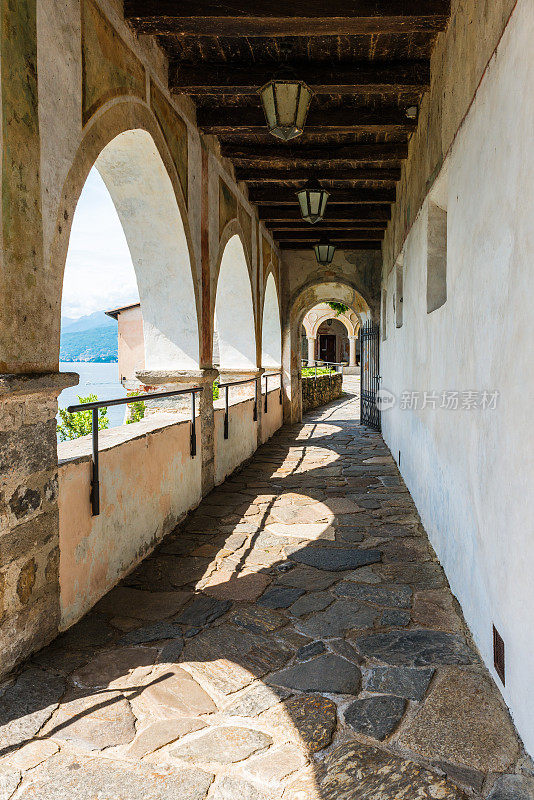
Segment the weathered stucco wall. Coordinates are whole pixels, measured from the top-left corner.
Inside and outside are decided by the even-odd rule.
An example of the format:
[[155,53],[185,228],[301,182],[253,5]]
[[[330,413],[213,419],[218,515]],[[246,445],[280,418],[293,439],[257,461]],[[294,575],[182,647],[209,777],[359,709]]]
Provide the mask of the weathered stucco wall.
[[219,408],[215,409],[214,418],[215,485],[219,484],[254,453],[257,447],[257,424],[253,419],[254,399],[248,399],[229,406],[229,434],[228,439],[224,440],[224,410]]
[[283,420],[283,407],[280,401],[280,389],[269,390],[267,401],[267,413],[263,408],[262,415],[261,442],[264,443],[282,426]]
[[342,393],[342,382],[343,378],[342,373],[338,373],[330,375],[318,375],[317,378],[311,376],[302,378],[302,407],[303,413],[340,397]]
[[[90,444],[89,437],[60,445],[59,452],[68,459],[59,463],[59,572],[61,619],[59,628],[66,629],[83,615],[168,533],[172,530],[183,515],[198,504],[201,498],[201,458],[190,456],[190,421],[175,422],[172,414],[152,416],[136,424],[101,432],[100,473],[100,515],[93,518],[89,501],[91,472]],[[200,432],[197,427],[197,445],[200,441]]]
[[392,269],[404,243],[407,233],[414,222],[425,198],[439,171],[466,114],[489,61],[498,43],[517,0],[452,0],[450,21],[445,31],[438,35],[431,59],[431,84],[420,105],[417,130],[410,139],[408,159],[402,163],[401,179],[397,186],[397,201],[392,208],[391,221],[387,228],[383,246],[385,272]]
[[[506,654],[506,687],[495,676],[529,752],[534,754],[534,629],[532,624],[534,544],[534,432],[533,421],[534,395],[532,308],[534,293],[534,92],[534,7],[531,0],[520,0],[447,160],[440,182],[440,201],[447,209],[447,298],[445,304],[428,315],[426,302],[427,200],[413,226],[404,248],[403,325],[396,329],[393,308],[395,272],[387,279],[387,339],[381,342],[382,387],[398,396],[395,408],[382,414],[384,436],[402,472],[488,668],[493,669],[492,624],[504,639]],[[441,408],[441,391],[477,392],[499,392],[496,410],[468,409],[449,409]],[[401,409],[401,392],[413,392],[438,392],[437,408]]]

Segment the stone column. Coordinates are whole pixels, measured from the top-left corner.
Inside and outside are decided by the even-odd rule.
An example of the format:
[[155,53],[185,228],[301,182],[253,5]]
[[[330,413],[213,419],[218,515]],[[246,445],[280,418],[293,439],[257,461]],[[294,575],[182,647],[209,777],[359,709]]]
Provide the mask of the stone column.
[[349,367],[356,367],[356,345],[358,340],[358,336],[349,336]]
[[0,529],[2,544],[0,555],[0,678],[8,673],[19,661],[52,640],[58,633],[60,618],[58,468],[56,429],[57,397],[64,388],[78,384],[78,375],[73,373],[38,373],[32,374],[0,374],[0,448],[1,500]]
[[[218,371],[212,367],[197,370],[169,371],[153,371],[145,370],[136,372],[136,376],[147,389],[159,392],[190,388],[197,386],[202,387],[202,392],[197,396],[200,421],[200,430],[201,484],[202,496],[208,494],[214,486],[214,423],[213,400],[213,384],[218,376]],[[190,396],[186,395],[183,399],[179,398],[171,399],[158,409],[154,408],[154,412],[161,411],[179,413],[185,415],[190,413]]]
[[316,337],[307,337],[308,347],[308,366],[315,366],[315,349]]

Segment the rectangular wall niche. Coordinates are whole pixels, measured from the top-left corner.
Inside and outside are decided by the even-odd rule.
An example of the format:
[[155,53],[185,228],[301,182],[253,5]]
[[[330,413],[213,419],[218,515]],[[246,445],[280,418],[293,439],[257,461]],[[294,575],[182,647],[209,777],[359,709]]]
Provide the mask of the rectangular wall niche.
[[402,259],[397,262],[396,267],[396,327],[399,328],[403,326],[403,261]]
[[429,200],[427,236],[427,313],[431,313],[442,306],[446,302],[447,296],[447,211]]

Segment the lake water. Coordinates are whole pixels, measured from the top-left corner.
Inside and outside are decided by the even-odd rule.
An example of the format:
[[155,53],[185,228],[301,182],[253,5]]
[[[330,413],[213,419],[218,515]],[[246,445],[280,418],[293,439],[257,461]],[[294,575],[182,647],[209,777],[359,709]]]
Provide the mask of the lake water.
[[[60,362],[60,372],[77,372],[81,377],[78,385],[64,390],[59,396],[58,400],[59,408],[65,408],[70,405],[78,403],[78,395],[84,397],[95,393],[98,400],[112,399],[126,396],[126,391],[120,383],[119,376],[118,363],[68,362]],[[118,406],[107,409],[111,428],[123,424],[126,406]]]

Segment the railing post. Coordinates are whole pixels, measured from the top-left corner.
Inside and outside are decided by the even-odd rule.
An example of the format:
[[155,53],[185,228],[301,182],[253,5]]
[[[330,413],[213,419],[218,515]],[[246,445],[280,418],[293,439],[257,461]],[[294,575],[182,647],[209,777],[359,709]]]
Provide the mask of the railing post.
[[282,383],[283,383],[282,379],[282,375],[280,372],[280,377],[279,375],[280,381],[279,401],[280,405],[284,404],[283,403],[283,398]]
[[258,381],[257,377],[254,381],[254,388],[255,386],[254,395],[253,421],[258,421]]
[[191,421],[190,444],[190,454],[193,459],[196,455],[196,412],[195,393],[193,390],[191,393],[191,413],[192,417]]
[[225,405],[224,428],[224,439],[228,439],[229,433],[229,388],[227,385],[225,388]]
[[267,413],[268,409],[268,375],[266,375],[265,378],[265,388],[264,409],[264,413]]
[[91,497],[92,516],[98,516],[100,512],[99,474],[99,455],[98,448],[99,444],[98,437],[98,409],[94,408],[92,411],[92,464]]

